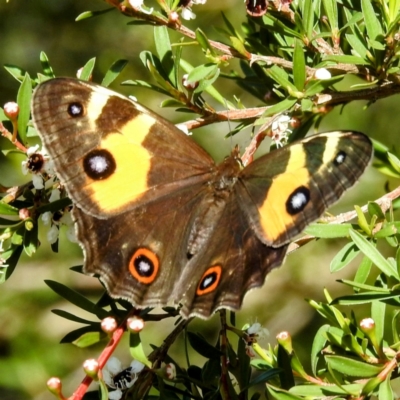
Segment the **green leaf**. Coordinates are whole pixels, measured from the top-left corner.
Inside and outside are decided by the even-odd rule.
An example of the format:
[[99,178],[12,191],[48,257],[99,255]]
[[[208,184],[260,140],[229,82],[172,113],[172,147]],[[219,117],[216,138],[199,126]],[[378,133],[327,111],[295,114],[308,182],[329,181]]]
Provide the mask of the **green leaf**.
[[55,292],[59,295],[78,307],[91,313],[96,315],[99,319],[103,319],[109,316],[109,312],[106,311],[98,307],[92,302],[77,292],[60,283],[50,280],[45,280],[45,283]]
[[7,215],[14,216],[18,216],[19,212],[20,211],[16,208],[6,203],[0,201],[0,215]]
[[96,58],[92,58],[86,63],[82,69],[79,77],[81,80],[88,81],[90,80],[92,75],[96,60]]
[[196,38],[197,41],[205,52],[207,52],[208,51],[211,55],[216,56],[216,54],[213,47],[211,45],[205,33],[199,28],[197,28],[195,32]]
[[279,400],[302,400],[302,398],[280,388],[267,384],[267,390],[270,395],[273,396],[274,399]]
[[398,322],[400,314],[400,310],[396,310],[393,315],[392,322],[392,330],[393,342],[396,343],[400,341],[400,337],[398,329]]
[[380,221],[385,219],[385,215],[382,210],[380,206],[375,202],[368,202],[368,212],[371,217],[374,215],[376,215]]
[[379,389],[378,396],[379,400],[395,400],[395,397],[392,389],[390,384],[391,380],[391,374],[388,374],[385,380],[380,384]]
[[222,354],[222,352],[213,346],[211,345],[201,336],[192,332],[187,332],[187,337],[190,343],[194,350],[204,357],[207,358],[220,358]]
[[4,283],[12,274],[18,262],[23,250],[23,246],[11,246],[11,247],[2,253],[2,257],[6,262],[6,264],[3,264],[0,268],[0,283]]
[[293,65],[294,83],[296,87],[299,91],[303,91],[305,85],[306,77],[306,66],[305,61],[304,50],[302,45],[300,41],[296,39],[295,41],[295,45],[293,59]]
[[325,11],[326,15],[328,18],[329,23],[331,28],[331,30],[339,28],[338,27],[338,16],[337,1],[333,0],[324,0],[322,1]]
[[390,294],[391,292],[390,290],[386,288],[382,288],[378,286],[374,286],[357,282],[358,281],[353,281],[342,279],[338,281],[341,282],[354,288],[362,289],[381,293]]
[[346,296],[342,296],[334,299],[331,304],[349,305],[353,305],[364,304],[376,301],[383,301],[392,299],[396,298],[400,295],[400,291],[394,291],[388,294],[383,294],[379,293],[375,292],[365,292],[353,295]]
[[51,312],[59,316],[68,320],[84,324],[92,325],[97,326],[100,330],[100,326],[99,322],[93,321],[92,321],[78,317],[66,311],[57,309],[52,309]]
[[386,316],[386,304],[383,302],[375,301],[377,302],[372,302],[371,307],[371,318],[374,320],[375,324],[375,331],[377,342],[380,344],[382,344],[384,336],[385,314]]
[[363,65],[367,65],[370,63],[369,62],[360,57],[352,55],[328,55],[323,58],[323,61],[333,61],[337,63],[348,64]]
[[106,73],[102,81],[101,85],[107,87],[116,79],[128,63],[128,60],[122,59],[120,59],[113,63],[109,70]]
[[[305,385],[297,385],[289,390],[290,392],[299,395],[304,396],[308,396],[307,399],[325,399],[330,396],[345,395],[346,397],[350,394],[354,396],[358,396],[362,388],[362,384],[351,384],[338,386],[333,384],[325,385],[312,385],[309,384]],[[344,400],[342,398],[336,400]],[[302,397],[303,400],[305,399]]]
[[325,346],[327,340],[326,337],[326,333],[329,328],[329,324],[328,326],[327,324],[320,327],[315,336],[313,341],[311,353],[311,362],[312,370],[314,375],[317,376],[317,368],[318,360],[320,359],[322,350]]
[[395,277],[396,279],[400,279],[398,271],[393,266],[389,261],[385,259],[381,253],[369,242],[359,233],[353,230],[349,231],[351,237],[354,242],[363,253],[386,275]]
[[107,336],[105,333],[101,332],[87,332],[82,335],[77,339],[72,342],[74,345],[80,348],[85,348],[90,346],[99,342]]
[[[224,96],[219,93],[213,86],[210,85],[206,87],[205,91],[217,101],[225,107],[229,106],[228,107],[228,108],[233,109],[235,108],[230,102],[226,100]],[[185,72],[190,73],[190,71],[194,69],[193,68],[189,63],[182,59],[181,58],[180,63],[180,64],[182,68]]]
[[253,379],[249,382],[248,386],[242,389],[242,392],[247,389],[251,387],[259,384],[263,384],[274,378],[282,372],[279,368],[273,368],[266,371],[264,371],[260,373]]
[[295,98],[289,97],[280,102],[275,104],[267,109],[264,113],[262,118],[264,118],[278,113],[282,113],[288,110],[296,104],[298,100]]
[[143,88],[149,89],[154,91],[165,95],[170,96],[170,93],[167,91],[163,89],[158,86],[152,85],[147,82],[140,80],[129,80],[122,82],[121,85],[142,87]]
[[368,278],[370,271],[371,273],[372,261],[367,257],[363,257],[360,264],[357,269],[356,276],[354,277],[354,281],[360,283],[365,283]]
[[[79,328],[75,330],[70,332],[61,339],[60,343],[72,343],[75,341],[79,340],[79,338],[83,335],[87,333],[93,332],[94,330],[93,326],[84,326],[86,327]],[[101,332],[101,334],[100,332],[101,338],[106,338],[107,336],[105,333]],[[97,328],[96,330],[95,328],[95,333],[99,333]]]
[[377,375],[383,370],[385,366],[379,366],[373,365],[346,357],[333,355],[334,356],[329,355],[325,357],[325,358],[330,367],[335,370],[347,376],[352,376],[356,377],[365,378],[372,377]]
[[25,77],[27,73],[27,72],[19,67],[9,64],[5,64],[4,67],[17,81],[22,82]]
[[308,97],[314,96],[316,94],[332,86],[343,79],[345,75],[339,75],[329,79],[321,80],[311,80],[306,86],[305,95]]
[[90,18],[98,16],[109,12],[115,10],[115,9],[113,6],[112,8],[108,8],[103,10],[93,11],[86,11],[82,13],[76,17],[75,21],[79,21]]
[[367,381],[364,386],[361,392],[361,394],[365,399],[365,395],[371,394],[371,393],[375,391],[377,387],[381,384],[382,380],[383,379],[379,376],[375,377],[374,377]]
[[281,68],[275,65],[266,71],[266,74],[269,76],[280,85],[284,88],[288,90],[289,88],[293,91],[296,92],[297,90],[296,86],[293,85],[289,80],[288,74]]
[[377,40],[380,36],[383,40],[383,31],[380,22],[375,13],[371,0],[361,0],[361,6],[364,17],[364,20],[368,35],[371,40]]
[[360,252],[356,245],[352,242],[350,242],[345,245],[334,257],[331,262],[330,267],[331,272],[336,272],[340,270],[350,263]]
[[158,26],[154,28],[154,39],[158,57],[161,62],[162,68],[168,79],[171,83],[173,87],[177,88],[176,76],[175,72],[175,68],[170,40],[167,27],[163,25],[164,26]]
[[23,143],[26,143],[27,126],[30,119],[30,106],[32,94],[32,83],[29,74],[26,74],[18,91],[17,98],[17,102],[19,107],[18,122],[18,133]]
[[346,34],[346,38],[353,50],[354,51],[365,61],[363,62],[368,62],[367,59],[368,49],[365,43],[359,39],[357,35],[353,34]]
[[189,74],[188,73],[187,81],[192,84],[200,81],[203,79],[207,79],[212,76],[216,74],[219,69],[217,65],[213,63],[209,63],[207,64],[201,65],[191,70]]
[[303,0],[302,5],[303,7],[302,12],[302,16],[303,28],[305,32],[307,38],[311,41],[312,37],[313,37],[314,17],[313,3],[312,0]]
[[37,222],[33,222],[33,225],[31,229],[25,229],[24,235],[24,239],[23,244],[25,253],[29,256],[31,256],[36,252],[38,245],[39,247],[38,232],[38,226]]
[[132,333],[131,331],[130,336],[130,353],[132,357],[150,368],[151,368],[151,362],[150,362],[145,354],[141,341],[139,333]]
[[306,228],[304,232],[309,235],[314,236],[318,238],[334,238],[349,237],[349,231],[353,226],[350,224],[331,224],[317,223],[313,223]]
[[54,78],[55,76],[55,75],[51,66],[50,65],[49,60],[46,54],[42,51],[40,54],[40,60],[42,67],[43,72],[46,77],[50,78]]

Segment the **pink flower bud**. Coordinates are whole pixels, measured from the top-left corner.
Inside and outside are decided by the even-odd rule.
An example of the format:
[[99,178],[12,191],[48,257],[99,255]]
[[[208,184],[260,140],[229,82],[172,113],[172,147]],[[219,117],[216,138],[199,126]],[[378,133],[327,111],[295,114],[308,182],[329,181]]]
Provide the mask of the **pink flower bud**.
[[128,318],[127,323],[127,328],[130,332],[135,333],[137,333],[141,331],[144,327],[144,321],[143,319],[136,316],[132,316],[134,317]]
[[15,120],[18,116],[19,112],[19,107],[17,103],[15,102],[9,102],[4,105],[4,112],[7,117],[11,120]]

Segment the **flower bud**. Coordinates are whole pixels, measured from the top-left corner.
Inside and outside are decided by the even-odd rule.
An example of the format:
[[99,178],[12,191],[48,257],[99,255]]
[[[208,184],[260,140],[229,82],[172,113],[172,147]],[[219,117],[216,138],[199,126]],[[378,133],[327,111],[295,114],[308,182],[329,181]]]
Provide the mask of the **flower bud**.
[[144,321],[142,318],[135,316],[128,318],[127,323],[127,328],[130,332],[135,333],[139,333],[144,327]]
[[4,114],[11,120],[16,120],[17,116],[18,118],[19,111],[19,107],[17,103],[15,102],[7,102],[4,106]]

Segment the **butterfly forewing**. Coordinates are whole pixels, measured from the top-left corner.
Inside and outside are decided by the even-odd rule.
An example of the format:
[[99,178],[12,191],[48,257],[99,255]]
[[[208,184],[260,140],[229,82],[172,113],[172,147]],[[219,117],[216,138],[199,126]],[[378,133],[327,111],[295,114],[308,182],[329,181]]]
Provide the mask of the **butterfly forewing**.
[[372,144],[368,137],[358,132],[331,132],[312,136],[302,141],[274,151],[258,159],[243,170],[240,176],[240,183],[237,188],[238,194],[241,198],[243,207],[260,239],[269,246],[280,246],[286,243],[303,230],[306,225],[320,217],[326,208],[338,200],[345,191],[357,181],[369,163],[372,155]]

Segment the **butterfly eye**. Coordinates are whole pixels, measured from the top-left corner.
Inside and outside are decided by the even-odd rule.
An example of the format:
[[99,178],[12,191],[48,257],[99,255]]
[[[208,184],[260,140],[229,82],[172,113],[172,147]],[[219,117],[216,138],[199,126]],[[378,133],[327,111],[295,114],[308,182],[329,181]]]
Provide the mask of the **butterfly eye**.
[[346,153],[343,151],[339,151],[335,157],[334,160],[334,164],[337,166],[343,164],[346,158]]
[[206,270],[201,279],[197,289],[196,294],[199,296],[209,293],[213,291],[217,288],[221,278],[222,273],[222,269],[220,265],[215,265]]
[[75,103],[70,103],[68,106],[68,113],[72,118],[81,117],[84,113],[84,108],[82,104],[78,102],[73,102]]
[[100,180],[105,179],[112,175],[115,171],[116,167],[116,163],[114,158],[110,152],[104,149],[98,149],[94,150],[87,154],[83,160],[83,166],[84,170],[88,177],[94,180]]
[[291,194],[286,202],[286,209],[289,215],[294,215],[302,211],[310,201],[310,191],[307,187],[303,186],[300,186]]
[[145,284],[149,284],[153,282],[158,274],[159,266],[159,261],[157,255],[148,249],[144,248],[138,248],[133,255],[130,260],[129,266],[129,270],[133,277],[141,283]]

